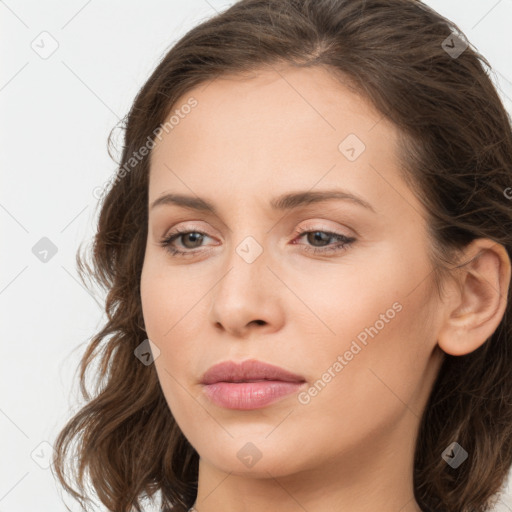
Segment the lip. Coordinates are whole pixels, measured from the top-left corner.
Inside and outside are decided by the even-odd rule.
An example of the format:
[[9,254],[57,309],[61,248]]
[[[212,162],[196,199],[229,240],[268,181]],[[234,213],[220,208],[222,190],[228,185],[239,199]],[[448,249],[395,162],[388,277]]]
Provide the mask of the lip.
[[299,390],[306,382],[303,377],[276,366],[253,359],[238,363],[234,361],[227,361],[215,365],[206,371],[201,380],[205,394],[215,404],[225,408],[243,410],[256,409],[269,405],[286,396]]
[[201,384],[213,384],[217,382],[243,382],[251,381],[268,380],[288,382],[305,382],[304,377],[290,372],[280,367],[252,359],[238,363],[234,361],[227,361],[214,365],[205,372],[201,380]]

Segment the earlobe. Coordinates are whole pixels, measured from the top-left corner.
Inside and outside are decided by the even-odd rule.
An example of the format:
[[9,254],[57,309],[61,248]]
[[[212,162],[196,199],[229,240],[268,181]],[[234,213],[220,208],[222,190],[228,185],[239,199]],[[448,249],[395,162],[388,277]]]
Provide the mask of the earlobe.
[[438,344],[445,353],[456,356],[468,354],[480,347],[495,331],[499,325],[506,309],[511,276],[511,264],[509,256],[504,246],[489,239],[476,239],[468,246],[461,264],[456,268],[460,275],[459,289],[452,295],[453,299],[447,305],[448,309],[445,320],[438,334]]

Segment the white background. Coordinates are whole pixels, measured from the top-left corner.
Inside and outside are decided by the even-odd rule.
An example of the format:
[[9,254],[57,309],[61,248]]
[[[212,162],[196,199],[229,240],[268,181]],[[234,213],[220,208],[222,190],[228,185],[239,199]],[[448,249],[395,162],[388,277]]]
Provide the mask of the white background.
[[[35,460],[44,461],[50,446],[39,443],[50,442],[77,406],[77,388],[74,373],[85,344],[105,320],[101,307],[102,296],[94,297],[79,283],[75,267],[75,254],[81,241],[87,243],[93,235],[97,201],[93,195],[95,187],[102,186],[115,171],[115,164],[107,154],[107,138],[111,129],[127,112],[136,94],[158,61],[174,42],[200,21],[234,3],[211,0],[104,1],[99,0],[35,1],[8,0],[0,3],[2,62],[0,74],[1,142],[0,150],[2,181],[0,192],[0,220],[2,227],[0,294],[2,325],[0,420],[1,441],[0,512],[65,511],[59,491],[49,469],[42,469]],[[512,44],[512,0],[428,0],[428,4],[458,24],[472,42],[488,59],[495,69],[497,82],[507,108],[512,112],[512,62],[509,55]],[[43,30],[49,32],[58,43],[58,48],[48,59],[42,59],[30,46]],[[43,237],[47,237],[57,246],[57,253],[46,263],[40,262],[31,249]],[[500,506],[499,511],[512,510],[511,500]]]

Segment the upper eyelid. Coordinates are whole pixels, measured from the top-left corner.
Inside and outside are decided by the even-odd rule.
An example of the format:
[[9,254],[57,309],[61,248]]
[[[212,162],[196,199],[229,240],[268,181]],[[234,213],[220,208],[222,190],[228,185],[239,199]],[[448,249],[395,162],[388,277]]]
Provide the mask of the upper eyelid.
[[[341,213],[341,218],[337,209],[333,211],[322,209],[320,211],[316,210],[308,212],[303,212],[298,220],[293,216],[285,216],[289,220],[283,219],[286,224],[291,223],[295,226],[301,226],[300,230],[305,228],[309,229],[327,231],[351,237],[360,237],[361,235],[355,224],[358,222],[358,217],[354,217],[345,211]],[[167,237],[170,233],[176,230],[204,231],[209,236],[221,236],[219,228],[212,225],[211,221],[200,217],[196,218],[189,218],[175,219],[173,227],[165,231]],[[276,228],[278,223],[272,225],[271,229],[267,230],[267,233]],[[227,226],[222,221],[222,226],[226,226],[230,234],[233,230]],[[204,225],[208,226],[203,228]]]
[[[206,228],[198,227],[193,225],[185,224],[188,222],[203,222],[201,221],[190,220],[192,221],[182,221],[185,223],[182,227],[179,223],[166,231],[164,236],[169,236],[173,233],[182,232],[184,231],[189,232],[204,232],[205,235],[211,236],[205,232],[209,230]],[[302,225],[295,230],[302,231],[309,230],[318,231],[333,232],[339,234],[345,234],[337,232],[342,228],[331,227],[321,224],[327,222],[324,220],[308,220],[302,222],[310,222],[314,226],[306,226]],[[350,229],[355,232],[355,230],[345,226],[345,229]],[[347,237],[352,235],[346,234]],[[217,231],[215,227],[215,231]]]

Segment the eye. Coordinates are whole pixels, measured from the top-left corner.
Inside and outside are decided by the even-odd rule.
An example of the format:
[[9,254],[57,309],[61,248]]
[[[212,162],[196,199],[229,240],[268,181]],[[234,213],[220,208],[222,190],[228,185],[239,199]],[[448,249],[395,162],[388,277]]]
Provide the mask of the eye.
[[[312,246],[301,244],[297,244],[294,240],[293,245],[303,245],[306,252],[310,252],[316,254],[330,254],[339,252],[346,249],[349,245],[357,240],[353,237],[348,237],[342,234],[328,231],[299,229],[299,235],[298,239],[306,237],[306,239]],[[191,256],[198,252],[194,249],[200,249],[205,237],[209,238],[207,234],[203,232],[195,230],[178,230],[173,232],[163,239],[160,243],[171,255],[184,257]],[[180,240],[184,249],[180,249],[173,245],[176,240]],[[329,240],[334,240],[338,242],[333,245],[329,245]],[[320,243],[320,246],[315,245]]]
[[[195,230],[191,231],[182,230],[178,230],[173,232],[162,240],[161,239],[160,245],[166,249],[171,255],[178,256],[184,256],[193,255],[194,251],[193,250],[201,247],[199,244],[203,241],[205,236],[208,237],[205,233]],[[173,244],[176,239],[181,239],[183,245],[186,250],[177,249]]]
[[[331,254],[346,250],[349,245],[357,240],[353,237],[348,237],[340,233],[318,230],[310,230],[299,228],[299,235],[298,239],[305,237],[308,243],[314,244],[313,246],[305,245],[304,249],[308,252],[311,252],[315,254]],[[321,245],[327,243],[333,239],[338,241],[338,243],[331,245]],[[321,244],[320,246],[314,245],[318,243]],[[295,245],[304,245],[302,244],[294,244]]]

